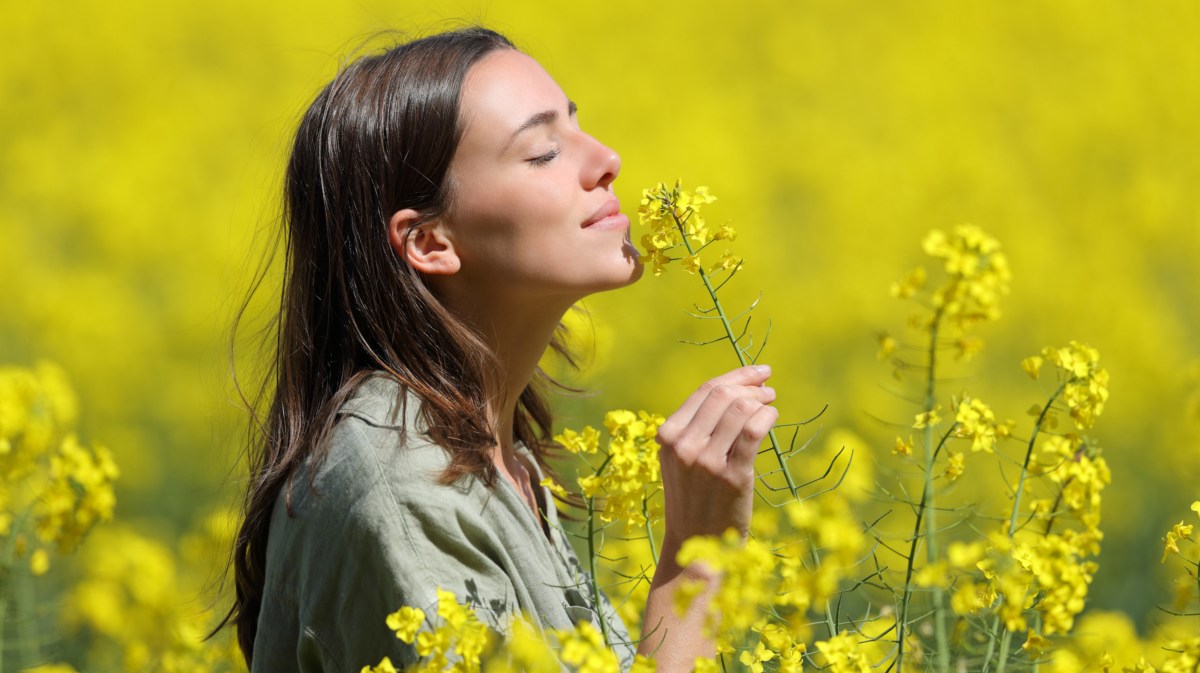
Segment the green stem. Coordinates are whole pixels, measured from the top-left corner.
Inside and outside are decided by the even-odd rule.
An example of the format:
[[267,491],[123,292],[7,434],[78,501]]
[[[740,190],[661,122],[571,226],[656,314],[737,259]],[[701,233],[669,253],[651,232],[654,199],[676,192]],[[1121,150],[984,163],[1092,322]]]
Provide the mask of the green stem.
[[1020,510],[1020,506],[1024,488],[1027,477],[1036,439],[1040,433],[1047,415],[1053,404],[1065,388],[1068,382],[1064,381],[1049,399],[1040,412],[1027,446],[1027,451],[1022,466],[1010,518],[1008,530],[1008,536],[1011,541],[1015,533],[1016,523]]
[[[741,366],[746,366],[748,362],[738,343],[738,338],[735,334],[731,323],[718,297],[717,291],[702,266],[698,265],[698,271],[705,288],[709,295],[730,343]],[[779,464],[789,491],[793,498],[797,498],[798,492],[783,455],[773,427],[768,433],[768,438],[773,452]],[[696,252],[690,243],[684,224],[675,213],[672,203],[672,217],[680,234],[689,255],[694,256]]]
[[645,529],[647,534],[647,538],[654,563],[657,568],[659,561],[659,554],[654,540],[654,536],[652,528],[652,523],[648,511],[647,500],[643,498],[642,507],[642,511],[645,522]]
[[601,594],[597,577],[597,555],[595,547],[595,523],[596,515],[594,505],[594,498],[587,498],[588,520],[588,546],[589,568],[591,577],[593,605],[600,625],[605,645],[611,647],[607,621],[602,609]]
[[[927,506],[927,499],[931,497],[931,491],[922,491],[922,498],[917,507],[917,516],[914,524],[907,561],[905,575],[904,593],[901,602],[901,615],[897,624],[898,644],[898,661],[902,662],[904,651],[904,639],[908,621],[908,615],[912,592],[912,579],[915,569],[915,558],[919,541],[923,536],[921,532],[925,513],[931,510]],[[934,449],[934,459],[957,426],[955,422]]]
[[15,541],[27,515],[26,513],[16,521],[10,524],[9,534],[5,542],[3,558],[0,562],[0,672],[4,671],[4,657],[7,647],[6,638],[9,622],[9,613],[10,606],[9,593],[11,588],[10,579],[13,575],[13,569],[15,558]]
[[1011,641],[1012,632],[1006,629],[1005,630],[1001,639],[1000,653],[1000,657],[998,662],[997,673],[1005,673]]
[[[936,563],[938,550],[937,539],[937,511],[934,505],[934,469],[936,454],[934,444],[933,425],[926,423],[923,438],[926,459],[924,492],[922,499],[922,507],[928,509],[925,518],[926,559],[929,564]],[[949,673],[949,651],[945,620],[944,594],[940,586],[934,585],[933,596],[937,653],[936,663],[939,673]],[[936,405],[936,385],[937,341],[942,313],[940,306],[935,313],[931,326],[928,356],[929,360],[928,375],[924,404],[926,414],[931,414]]]
[[10,572],[10,566],[6,561],[0,568],[0,671],[4,671],[5,635],[7,629],[8,593],[8,584],[7,579]]
[[17,596],[17,604],[20,617],[16,622],[16,636],[18,656],[16,657],[17,667],[20,671],[33,666],[39,655],[39,647],[37,630],[33,576],[25,572],[16,584]]

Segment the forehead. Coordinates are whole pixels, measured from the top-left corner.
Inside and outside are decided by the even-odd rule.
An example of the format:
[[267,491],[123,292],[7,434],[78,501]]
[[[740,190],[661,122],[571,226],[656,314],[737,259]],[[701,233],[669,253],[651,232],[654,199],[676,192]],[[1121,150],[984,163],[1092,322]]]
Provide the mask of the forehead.
[[463,142],[489,140],[493,144],[505,144],[512,133],[534,114],[550,110],[566,113],[567,97],[549,74],[532,58],[516,50],[505,49],[490,53],[470,68],[463,84],[460,113],[464,124]]

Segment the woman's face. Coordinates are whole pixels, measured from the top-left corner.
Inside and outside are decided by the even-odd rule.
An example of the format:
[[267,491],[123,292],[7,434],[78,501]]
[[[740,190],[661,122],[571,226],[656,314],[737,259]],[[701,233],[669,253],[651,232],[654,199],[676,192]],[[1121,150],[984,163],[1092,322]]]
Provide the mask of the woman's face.
[[498,50],[472,66],[465,81],[460,102],[464,133],[449,170],[452,202],[442,221],[462,265],[455,280],[469,292],[488,301],[563,299],[569,304],[589,293],[627,285],[642,274],[637,252],[630,242],[628,217],[622,215],[611,185],[620,171],[620,156],[579,128],[573,104],[537,61],[515,50]]

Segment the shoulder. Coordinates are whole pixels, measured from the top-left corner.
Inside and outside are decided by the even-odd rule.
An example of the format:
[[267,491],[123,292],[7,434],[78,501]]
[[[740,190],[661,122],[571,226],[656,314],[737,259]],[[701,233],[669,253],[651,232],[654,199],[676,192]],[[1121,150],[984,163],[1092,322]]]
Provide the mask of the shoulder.
[[449,463],[448,452],[428,437],[425,424],[421,417],[421,400],[394,379],[384,373],[375,373],[361,383],[337,412],[334,425],[323,445],[320,460],[304,466],[296,480],[311,479],[318,493],[327,489],[334,494],[361,496],[379,489],[381,485],[418,487],[434,483]]

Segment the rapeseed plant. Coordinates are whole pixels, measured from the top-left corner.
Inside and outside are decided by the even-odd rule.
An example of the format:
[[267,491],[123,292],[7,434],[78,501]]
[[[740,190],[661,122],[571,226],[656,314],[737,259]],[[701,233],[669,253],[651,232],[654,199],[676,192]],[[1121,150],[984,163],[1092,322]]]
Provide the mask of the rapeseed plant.
[[111,520],[116,503],[112,485],[120,473],[110,452],[103,446],[87,446],[77,438],[74,427],[78,416],[78,403],[65,373],[57,366],[43,361],[33,368],[0,367],[0,670],[4,670],[4,658],[10,647],[9,635],[16,636],[13,648],[19,666],[29,666],[40,659],[39,621],[33,610],[35,594],[32,578],[48,573],[52,555],[64,556],[73,553],[96,525]]

